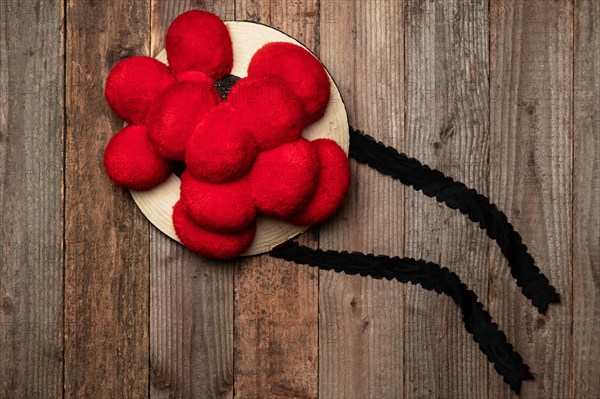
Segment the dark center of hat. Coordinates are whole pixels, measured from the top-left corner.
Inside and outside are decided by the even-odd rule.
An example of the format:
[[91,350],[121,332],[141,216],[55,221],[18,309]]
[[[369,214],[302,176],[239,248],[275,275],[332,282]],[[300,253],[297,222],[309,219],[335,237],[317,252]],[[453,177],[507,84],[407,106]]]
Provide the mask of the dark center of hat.
[[218,80],[214,83],[214,87],[219,93],[223,100],[226,100],[232,88],[241,78],[237,76],[230,74]]

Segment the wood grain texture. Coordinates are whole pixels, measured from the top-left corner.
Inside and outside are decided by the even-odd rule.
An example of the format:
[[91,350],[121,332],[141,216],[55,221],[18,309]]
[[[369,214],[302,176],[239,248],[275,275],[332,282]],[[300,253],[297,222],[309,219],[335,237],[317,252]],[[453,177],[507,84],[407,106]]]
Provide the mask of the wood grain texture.
[[514,397],[462,327],[459,312],[451,301],[413,286],[324,272],[263,256],[232,263],[207,262],[155,230],[139,212],[126,190],[112,186],[102,168],[102,154],[110,136],[123,126],[104,101],[103,90],[108,71],[122,58],[161,51],[166,27],[179,14],[193,7],[208,10],[228,19],[261,21],[292,35],[317,52],[341,89],[352,125],[476,188],[498,204],[521,234],[540,267],[562,294],[562,303],[541,316],[521,294],[498,247],[465,217],[353,161],[352,187],[344,208],[331,220],[301,237],[302,243],[314,247],[420,257],[443,264],[459,274],[478,295],[538,378],[523,385],[522,398],[595,398],[599,397],[600,255],[600,3],[595,0],[417,0],[390,1],[336,0],[104,0],[0,0],[0,399],[67,398],[394,398],[404,397],[485,398]]
[[[211,261],[201,258],[155,229],[150,230],[150,354],[151,378],[150,395],[151,399],[168,398],[233,398],[233,266],[227,263]],[[166,30],[174,18],[190,9],[197,8],[218,14],[222,19],[233,19],[233,3],[225,1],[174,1],[154,0],[152,4],[152,56],[156,56],[163,49]]]
[[[524,384],[521,398],[563,398],[569,396],[571,368],[572,322],[571,212],[572,146],[573,142],[572,122],[573,24],[572,3],[568,1],[492,1],[490,13],[490,102],[491,106],[490,165],[490,197],[507,215],[521,235],[540,268],[545,273],[561,295],[561,304],[551,307],[546,316],[540,315],[522,295],[511,277],[504,258],[496,246],[490,246],[490,311],[531,367],[537,381]],[[489,367],[489,396],[494,398],[507,397],[512,394],[493,369]]]
[[62,398],[63,340],[63,200],[63,110],[64,49],[62,25],[63,10],[62,1],[18,1],[0,1],[0,398]]
[[[305,266],[299,266],[264,255],[241,261],[235,272],[234,388],[236,397],[243,398],[265,397],[272,398],[317,398],[318,358],[317,340],[318,322],[318,273]],[[281,30],[291,35],[318,54],[319,46],[319,9],[317,0],[290,1],[248,0],[236,0],[236,19],[260,22]],[[301,238],[305,244],[316,246],[314,234],[308,233]]]
[[[319,304],[319,393],[321,398],[394,398],[403,396],[403,376],[407,366],[403,361],[404,341],[402,322],[404,314],[404,287],[398,283],[320,271]],[[349,1],[321,1],[321,58],[336,80],[347,106],[351,125],[364,130],[378,139],[398,148],[403,149],[404,113],[403,2]],[[402,255],[403,249],[403,187],[365,167],[352,162],[352,184],[344,209],[320,229],[319,246],[326,249],[351,250],[382,254]]]
[[[489,137],[488,86],[488,1],[439,1],[427,2],[408,0],[405,7],[406,53],[406,153],[487,195]],[[405,393],[407,397],[474,398],[486,398],[487,360],[464,328],[460,311],[450,299],[411,285],[407,290],[405,310],[405,337],[410,343],[405,350]],[[489,241],[483,231],[466,217],[413,190],[406,190],[406,256],[434,261],[458,274],[486,306],[488,268],[487,263]]]
[[574,107],[573,204],[573,370],[571,393],[574,397],[586,398],[600,395],[600,374],[598,370],[600,359],[600,248],[600,43],[600,2],[593,0],[577,0],[575,4],[574,59]]
[[142,398],[148,395],[148,275],[149,257],[148,232],[149,224],[137,209],[128,192],[111,184],[102,165],[102,153],[109,139],[124,123],[111,112],[103,96],[104,82],[109,71],[120,59],[137,54],[148,54],[150,39],[150,4],[143,1],[115,0],[109,3],[79,0],[67,2],[66,107],[67,122],[66,139],[66,206],[65,325],[65,398]]
[[151,381],[150,398],[229,398],[233,396],[233,276],[231,265],[209,262],[195,255],[179,244],[175,245],[166,239],[153,237],[151,258],[150,349]]

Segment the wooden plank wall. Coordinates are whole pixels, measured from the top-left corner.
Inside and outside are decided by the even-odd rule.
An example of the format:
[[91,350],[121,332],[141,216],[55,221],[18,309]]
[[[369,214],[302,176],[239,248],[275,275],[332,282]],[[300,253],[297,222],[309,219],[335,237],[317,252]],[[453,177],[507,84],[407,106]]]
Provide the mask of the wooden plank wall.
[[[405,31],[406,61],[406,108],[405,152],[461,181],[483,193],[488,194],[489,115],[488,110],[488,5],[486,1],[450,2],[424,2],[406,1]],[[405,337],[411,344],[406,346],[405,392],[408,396],[423,397],[443,393],[448,397],[462,397],[466,391],[474,398],[485,396],[487,387],[486,360],[479,355],[478,349],[462,325],[460,312],[449,298],[409,286],[406,297]],[[412,190],[406,190],[405,254],[411,257],[432,260],[453,270],[485,301],[488,271],[487,262],[489,241],[484,232],[462,215]]]
[[574,68],[573,93],[574,99],[573,122],[574,127],[573,138],[574,142],[573,161],[573,238],[573,290],[572,294],[573,308],[573,377],[570,382],[570,393],[576,397],[597,397],[600,389],[600,375],[596,366],[600,357],[600,335],[597,330],[600,325],[600,209],[599,203],[600,193],[600,101],[600,19],[600,2],[593,0],[576,0],[574,10]]
[[153,228],[135,206],[128,193],[111,185],[102,168],[102,152],[110,136],[122,126],[103,100],[103,85],[110,68],[122,58],[142,54],[156,55],[163,47],[166,28],[177,15],[193,7],[208,10],[226,19],[249,20],[271,25],[301,40],[323,60],[339,86],[353,125],[485,193],[507,213],[541,267],[562,295],[562,303],[541,316],[520,293],[497,246],[463,216],[363,166],[352,163],[353,184],[345,206],[336,217],[301,237],[302,243],[314,247],[420,257],[441,263],[459,274],[477,294],[537,376],[536,382],[524,383],[522,398],[596,398],[600,393],[600,309],[600,3],[596,0],[110,0],[0,0],[0,398],[358,398],[487,398],[514,397],[463,328],[458,308],[448,299],[413,286],[317,271],[264,256],[237,262],[211,262],[194,255]]
[[60,2],[0,1],[0,398],[61,397],[63,382],[63,295],[64,261],[63,253],[64,195],[63,175],[64,133],[64,51],[63,6]]
[[[510,278],[505,259],[496,245],[490,245],[490,283],[488,300],[491,313],[515,343],[515,347],[529,362],[537,377],[537,384],[524,384],[523,394],[532,397],[568,397],[573,364],[571,346],[572,300],[572,205],[573,121],[572,117],[573,27],[573,4],[566,1],[551,2],[538,0],[522,2],[492,2],[490,12],[490,153],[489,157],[490,179],[490,196],[507,214],[523,237],[540,268],[546,273],[561,295],[561,305],[549,309],[547,318],[538,314]],[[495,398],[509,396],[509,392],[489,366],[489,396]]]
[[107,179],[102,164],[103,149],[111,136],[124,125],[111,111],[103,97],[104,81],[112,66],[121,59],[136,54],[148,54],[150,33],[149,6],[148,2],[134,2],[115,0],[107,7],[105,2],[67,1],[65,28],[66,34],[66,144],[64,157],[65,167],[65,302],[64,395],[69,398],[106,397],[138,398],[146,396],[148,389],[148,287],[149,232],[148,223],[127,192],[112,185]]
[[[404,317],[404,286],[392,282],[368,279],[321,271],[320,275],[319,302],[319,396],[325,398],[393,398],[403,393],[404,352],[402,321]],[[400,2],[383,3],[370,1],[322,2],[321,15],[321,58],[330,69],[346,103],[351,124],[366,130],[375,137],[399,148],[403,147],[404,66],[403,37],[403,8]],[[346,205],[338,217],[325,224],[320,231],[319,243],[322,248],[376,253],[401,254],[403,250],[404,223],[402,187],[363,165],[352,164],[352,184]]]

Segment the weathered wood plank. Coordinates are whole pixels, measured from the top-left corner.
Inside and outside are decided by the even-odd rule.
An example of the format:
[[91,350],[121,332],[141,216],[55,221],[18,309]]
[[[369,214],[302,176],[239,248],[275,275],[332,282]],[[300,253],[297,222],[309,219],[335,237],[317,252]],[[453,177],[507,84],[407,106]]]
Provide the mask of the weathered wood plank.
[[66,143],[66,221],[65,314],[65,396],[71,398],[142,398],[148,395],[148,309],[149,223],[137,209],[128,192],[111,184],[102,167],[102,153],[109,139],[124,123],[113,115],[103,97],[104,82],[110,69],[122,58],[137,54],[148,54],[150,39],[150,4],[143,1],[115,0],[110,3],[78,0],[67,2],[66,109],[67,120]]
[[[325,272],[320,272],[319,305],[319,392],[321,398],[394,398],[403,396],[403,375],[406,371],[403,356],[405,338],[403,334],[404,300],[404,287],[398,283]],[[403,149],[404,115],[403,2],[346,1],[338,0],[321,2],[321,58],[336,80],[346,104],[352,125],[397,148]],[[403,253],[403,187],[363,165],[352,164],[352,185],[343,210],[320,229],[319,243],[322,248],[399,255]]]
[[0,398],[62,398],[63,372],[63,216],[63,123],[64,53],[62,19],[63,13],[62,1],[0,1]]
[[151,278],[150,349],[151,379],[150,398],[190,397],[197,398],[225,398],[233,396],[233,270],[231,265],[210,262],[191,253],[179,244],[169,242],[167,238],[153,237],[151,248]]
[[[154,399],[163,398],[229,398],[233,396],[233,265],[210,261],[197,256],[152,227],[150,234],[150,352],[151,378],[150,397]],[[154,0],[152,4],[152,55],[156,56],[163,49],[166,31],[172,20],[189,9],[198,8],[218,14],[224,19],[233,19],[233,2],[223,1],[176,1]]]
[[574,132],[573,199],[573,352],[574,367],[571,392],[574,397],[592,397],[600,395],[600,336],[598,331],[600,324],[600,126],[600,2],[593,0],[575,0],[574,75]]
[[[307,267],[273,259],[266,255],[241,261],[235,273],[234,384],[236,396],[242,398],[262,397],[275,398],[287,398],[292,397],[317,398],[318,336],[318,273]],[[313,51],[319,51],[319,15],[318,0],[289,1],[249,0],[236,0],[236,19],[261,22],[286,32],[302,42]],[[303,242],[308,245],[317,246],[316,238],[309,233],[304,235]]]
[[242,264],[235,274],[235,345],[234,349],[235,369],[234,376],[236,397],[244,398],[249,397],[290,398],[288,397],[317,398],[317,300],[316,295],[318,282],[317,277],[313,270],[263,256],[255,260]]
[[[406,153],[483,193],[487,194],[489,135],[488,90],[488,5],[486,0],[460,2],[452,1],[425,2],[408,0],[405,8],[406,54]],[[405,392],[406,397],[487,398],[487,360],[464,328],[460,311],[450,299],[411,285],[406,293],[405,342],[406,383]],[[483,231],[466,217],[413,190],[406,190],[406,256],[437,262],[457,273],[466,284],[481,297],[484,304],[487,293],[488,259],[489,241]]]
[[[572,3],[568,1],[523,0],[491,2],[490,90],[491,94],[490,177],[490,197],[507,215],[522,236],[541,269],[562,295],[561,304],[550,308],[546,317],[539,314],[520,291],[510,276],[506,261],[496,246],[490,246],[490,285],[489,294],[490,310],[536,375],[536,381],[523,384],[522,397],[564,398],[569,396],[571,367],[572,277],[571,259],[572,185],[572,118],[573,26]],[[489,366],[489,396],[495,398],[510,396],[509,389]]]

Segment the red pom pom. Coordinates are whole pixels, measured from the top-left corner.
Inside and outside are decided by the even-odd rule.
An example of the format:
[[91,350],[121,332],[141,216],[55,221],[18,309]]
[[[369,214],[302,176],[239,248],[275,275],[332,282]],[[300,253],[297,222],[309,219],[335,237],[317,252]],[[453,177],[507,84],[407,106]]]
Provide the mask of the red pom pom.
[[222,78],[231,72],[233,61],[233,52],[231,39],[227,28],[217,15],[195,9],[179,15],[168,28],[165,46],[170,67],[176,75],[192,70],[201,71],[215,80]]
[[272,75],[282,80],[300,99],[306,112],[306,121],[307,125],[321,118],[324,114],[327,107],[330,95],[330,83],[328,75],[320,61],[313,55],[302,47],[291,43],[275,42],[265,45],[255,53],[248,67],[248,76]]
[[188,71],[178,75],[177,78],[178,81],[191,81],[206,85],[212,87],[214,84],[214,80],[202,72],[198,71]]
[[230,259],[241,255],[251,244],[254,238],[256,230],[256,225],[252,224],[248,229],[240,233],[232,234],[219,233],[204,229],[195,223],[186,213],[181,201],[178,201],[173,208],[173,223],[178,237],[183,244],[188,248],[204,257],[216,259]]
[[263,152],[259,154],[248,176],[251,185],[255,203],[259,210],[265,214],[286,219],[290,217],[301,209],[308,201],[316,186],[319,167],[318,159],[315,151],[306,139],[301,138],[293,142],[285,144],[272,150]]
[[185,159],[188,171],[197,179],[213,183],[221,183],[238,179],[247,173],[255,159],[258,151],[255,141],[234,109],[228,103],[223,103],[205,116],[197,127],[188,144]]
[[105,96],[110,106],[119,117],[134,124],[144,125],[146,120],[146,113],[155,96],[175,81],[166,65],[152,58],[144,56],[134,56],[123,60],[113,67],[106,81]]
[[250,130],[260,149],[267,150],[274,148],[282,144],[293,141],[301,135],[303,129],[304,115],[303,107],[298,98],[282,81],[264,76],[262,77],[250,77],[244,78],[237,82],[229,94],[227,101],[233,105],[243,120],[247,121],[246,127]]
[[155,151],[147,136],[145,127],[141,126],[129,125],[112,137],[104,152],[104,166],[110,178],[117,184],[133,190],[144,190],[152,188],[167,179],[171,173],[171,168],[169,162],[158,155]]
[[256,220],[256,211],[249,184],[246,180],[242,179],[223,184],[211,184],[194,179],[186,170],[181,177],[181,201],[190,217],[201,226],[211,230],[227,233],[238,232],[246,229]]
[[310,143],[316,151],[319,159],[320,171],[317,179],[318,183],[315,191],[306,207],[290,219],[292,223],[305,226],[321,223],[333,215],[342,204],[346,195],[350,182],[350,167],[348,159],[342,148],[335,141],[327,139],[318,139]]
[[148,112],[147,124],[149,137],[160,155],[166,158],[174,160],[184,160],[187,144],[200,120],[213,108],[220,102],[220,96],[212,86],[194,81],[181,81],[171,85],[155,99]]

